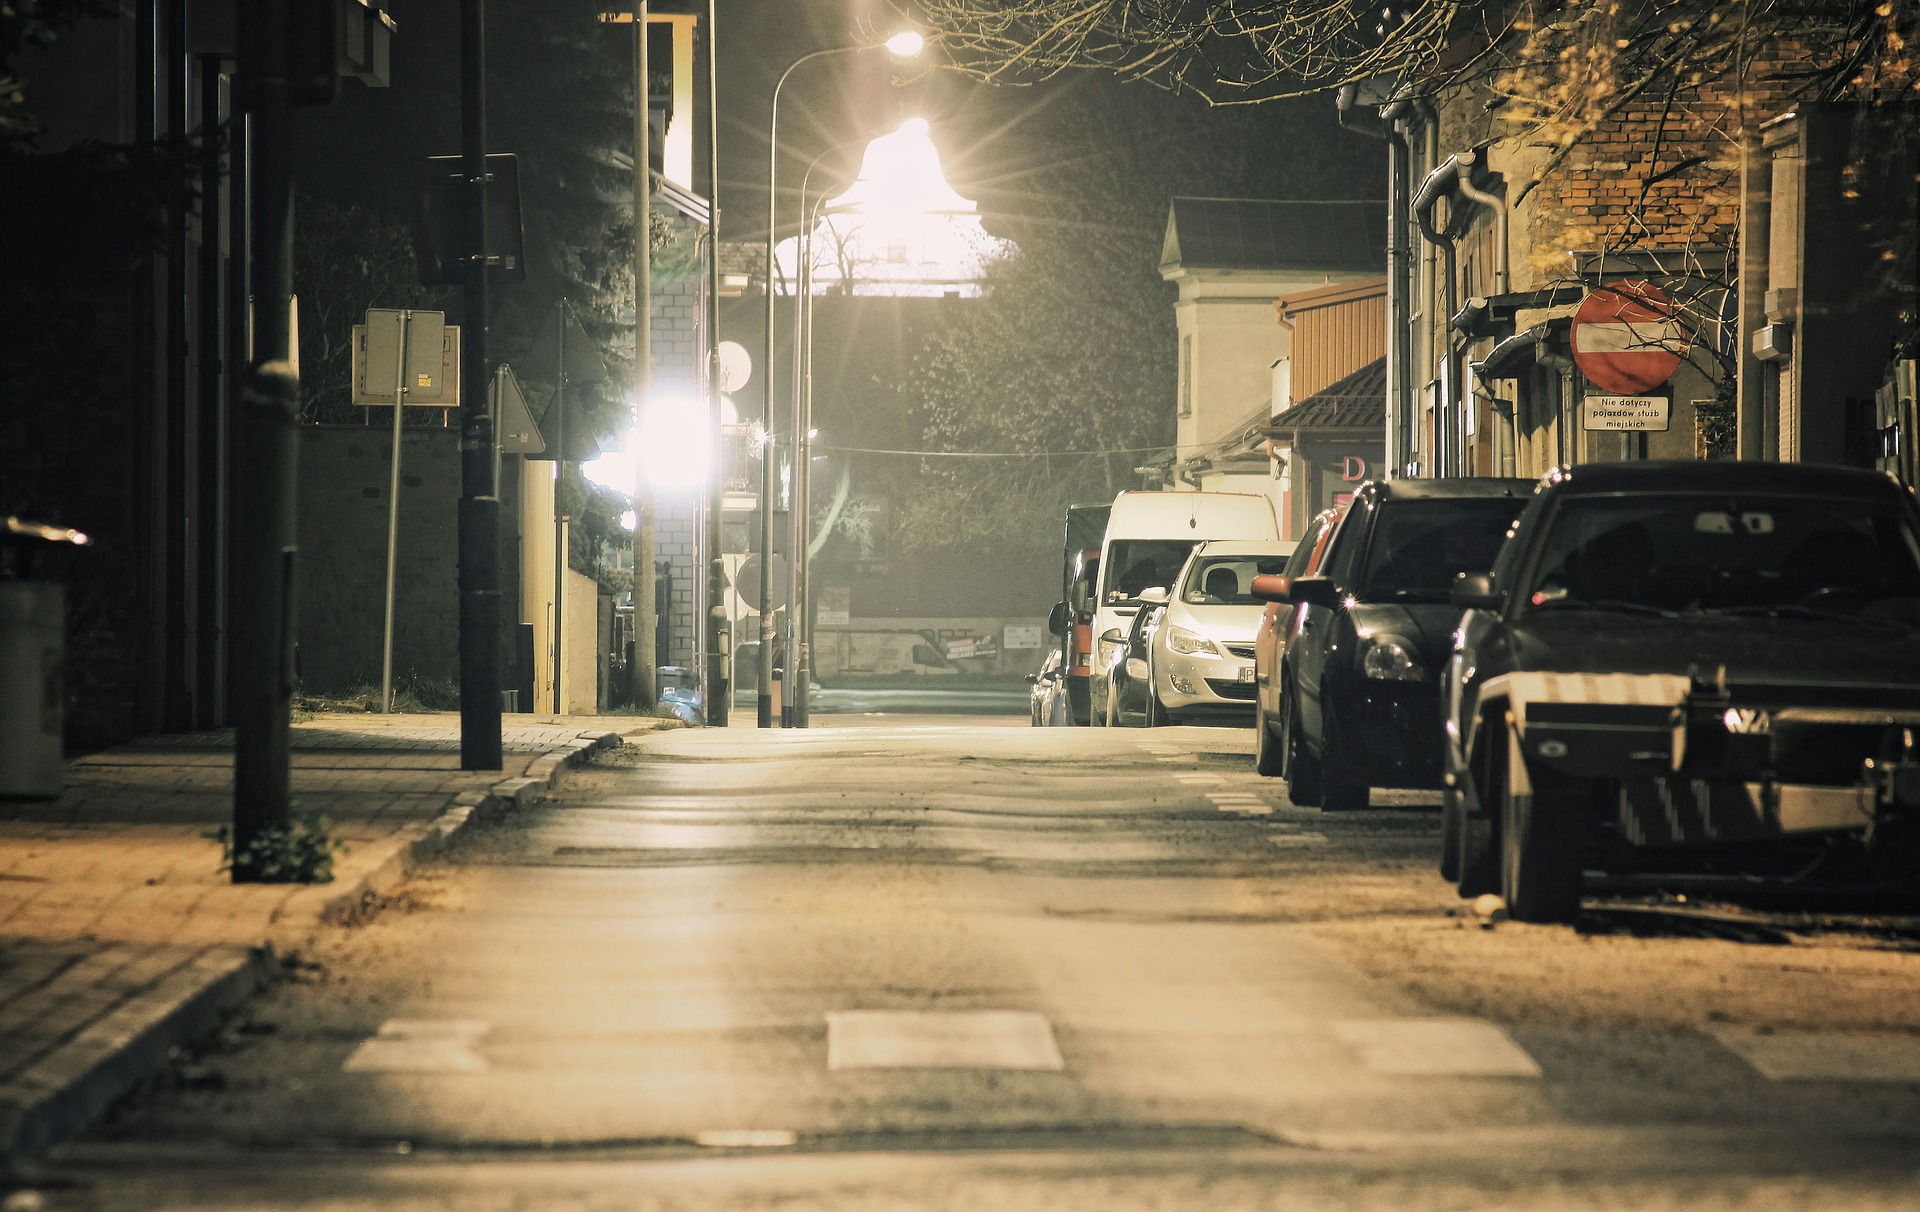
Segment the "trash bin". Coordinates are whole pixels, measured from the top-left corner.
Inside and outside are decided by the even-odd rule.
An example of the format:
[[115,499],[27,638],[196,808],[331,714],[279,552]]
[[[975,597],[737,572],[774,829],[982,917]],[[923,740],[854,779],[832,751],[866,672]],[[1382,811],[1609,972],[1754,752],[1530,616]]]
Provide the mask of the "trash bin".
[[65,586],[40,576],[43,554],[54,545],[85,546],[91,541],[82,532],[28,522],[8,515],[0,525],[0,798],[56,798],[63,790],[64,656]]

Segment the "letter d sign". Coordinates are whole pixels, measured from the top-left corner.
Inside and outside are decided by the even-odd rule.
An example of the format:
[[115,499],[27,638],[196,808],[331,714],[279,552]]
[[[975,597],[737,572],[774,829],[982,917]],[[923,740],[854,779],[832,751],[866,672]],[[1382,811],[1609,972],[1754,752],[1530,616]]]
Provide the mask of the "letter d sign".
[[1367,472],[1367,464],[1363,457],[1349,455],[1344,457],[1342,461],[1342,479],[1346,482],[1357,482],[1366,478]]

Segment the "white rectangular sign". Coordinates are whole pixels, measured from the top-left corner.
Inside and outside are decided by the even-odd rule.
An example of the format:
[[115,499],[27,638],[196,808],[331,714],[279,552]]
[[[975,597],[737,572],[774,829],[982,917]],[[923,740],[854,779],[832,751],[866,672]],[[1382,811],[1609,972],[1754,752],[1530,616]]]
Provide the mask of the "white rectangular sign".
[[1588,395],[1585,399],[1583,427],[1588,431],[1667,431],[1670,421],[1670,402],[1666,397],[1644,396]]
[[1006,624],[1003,629],[1003,647],[1009,650],[1038,650],[1042,645],[1043,627],[1036,625]]

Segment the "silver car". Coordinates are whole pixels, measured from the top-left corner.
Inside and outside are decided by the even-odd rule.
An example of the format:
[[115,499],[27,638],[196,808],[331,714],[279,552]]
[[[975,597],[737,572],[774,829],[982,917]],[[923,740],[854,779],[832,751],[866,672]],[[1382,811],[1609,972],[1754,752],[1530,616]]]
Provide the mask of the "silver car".
[[1176,721],[1181,715],[1211,712],[1252,712],[1255,700],[1254,637],[1266,604],[1250,592],[1253,576],[1281,573],[1296,544],[1292,541],[1215,540],[1198,545],[1180,571],[1150,650],[1151,684],[1165,718]]

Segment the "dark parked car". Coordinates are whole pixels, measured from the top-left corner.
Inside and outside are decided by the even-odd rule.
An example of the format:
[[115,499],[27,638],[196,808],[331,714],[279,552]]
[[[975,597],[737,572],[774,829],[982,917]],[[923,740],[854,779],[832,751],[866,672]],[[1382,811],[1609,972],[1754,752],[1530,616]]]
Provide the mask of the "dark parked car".
[[1578,911],[1586,869],[1782,874],[1846,851],[1887,880],[1914,880],[1920,811],[1920,521],[1911,492],[1879,473],[1813,465],[1709,462],[1584,465],[1548,476],[1490,573],[1463,578],[1452,596],[1465,609],[1446,679],[1447,800],[1442,869],[1466,896],[1499,890],[1518,920],[1565,921]]
[[1155,586],[1142,591],[1138,598],[1140,605],[1123,636],[1117,627],[1104,634],[1101,648],[1111,654],[1106,672],[1109,691],[1106,696],[1104,721],[1107,726],[1121,726],[1136,717],[1145,728],[1165,724],[1164,712],[1152,688],[1150,648],[1166,613],[1168,594],[1166,588]]
[[1366,807],[1371,787],[1441,787],[1442,778],[1439,681],[1459,613],[1449,597],[1456,576],[1490,569],[1513,521],[1537,487],[1532,480],[1469,478],[1372,482],[1361,485],[1322,558],[1320,575],[1290,580],[1289,598],[1308,607],[1281,660],[1282,749],[1290,798],[1297,804],[1340,810]]

